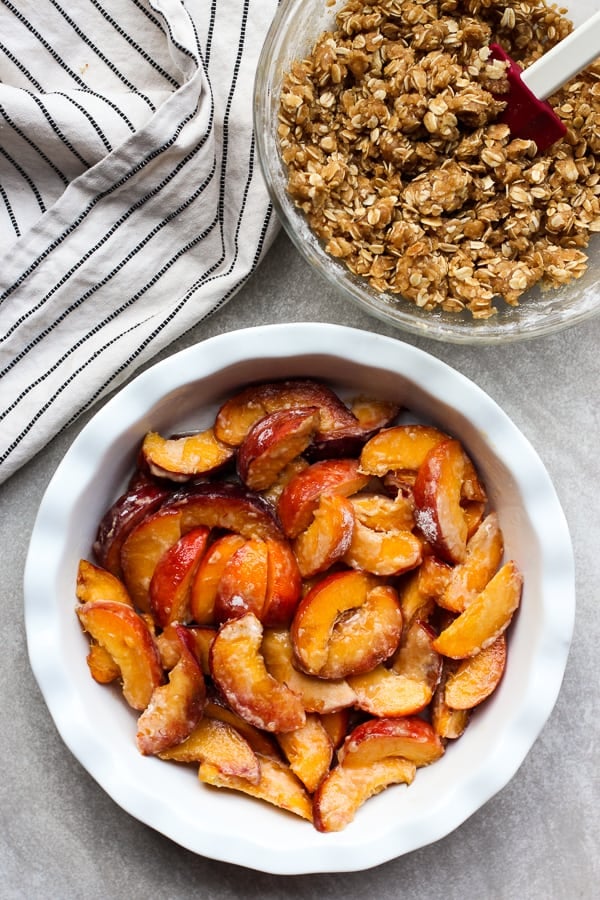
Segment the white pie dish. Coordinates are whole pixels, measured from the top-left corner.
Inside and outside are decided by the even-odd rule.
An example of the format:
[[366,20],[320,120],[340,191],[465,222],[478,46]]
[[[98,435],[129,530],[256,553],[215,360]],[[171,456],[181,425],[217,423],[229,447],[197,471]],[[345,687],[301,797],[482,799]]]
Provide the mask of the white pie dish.
[[[575,609],[573,559],[568,529],[552,483],[536,452],[498,405],[469,380],[428,354],[391,338],[334,325],[300,323],[258,327],[217,336],[170,357],[144,372],[109,401],[84,427],[59,466],[43,498],[32,535],[25,572],[25,618],[31,665],[64,742],[94,779],[127,812],[193,852],[277,875],[366,869],[440,839],[456,828],[508,783],[531,748],[554,707],[566,665]],[[411,788],[393,787],[369,801],[343,832],[322,835],[303,820],[241,795],[213,791],[199,784],[194,770],[139,755],[135,745],[135,715],[120,699],[116,690],[98,685],[90,678],[85,659],[87,642],[74,615],[76,570],[80,557],[88,557],[100,515],[123,488],[143,434],[150,429],[172,431],[210,422],[220,401],[247,382],[300,375],[322,378],[342,390],[399,399],[415,414],[460,437],[479,468],[504,531],[507,558],[514,558],[524,572],[525,586],[521,607],[510,630],[508,669],[494,697],[475,715],[463,737],[433,766],[420,770]]]

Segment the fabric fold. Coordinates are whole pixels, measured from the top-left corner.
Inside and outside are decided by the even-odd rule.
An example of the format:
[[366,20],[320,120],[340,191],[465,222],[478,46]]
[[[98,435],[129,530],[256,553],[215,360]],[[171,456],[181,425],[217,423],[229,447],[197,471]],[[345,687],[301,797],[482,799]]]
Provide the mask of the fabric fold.
[[[79,0],[63,6],[56,0],[40,0],[35,4],[6,4],[0,12],[0,34],[14,45],[0,50],[0,222],[4,251],[0,264],[0,480],[5,479],[61,429],[150,358],[232,296],[256,266],[274,234],[275,224],[257,161],[252,126],[252,89],[256,64],[276,3],[262,0],[217,0],[185,6],[178,0]],[[134,86],[131,92],[122,91],[124,79]]]

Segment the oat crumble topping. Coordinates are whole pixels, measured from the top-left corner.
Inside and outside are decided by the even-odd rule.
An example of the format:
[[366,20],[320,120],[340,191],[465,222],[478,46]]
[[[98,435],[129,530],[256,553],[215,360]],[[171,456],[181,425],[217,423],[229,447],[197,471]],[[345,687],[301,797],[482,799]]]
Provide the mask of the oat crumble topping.
[[375,3],[349,0],[337,14],[335,29],[321,35],[307,58],[295,62],[284,79],[280,100],[279,137],[282,155],[289,172],[288,191],[331,256],[341,259],[352,273],[365,277],[374,290],[406,297],[422,308],[458,312],[467,308],[476,319],[495,314],[494,299],[500,297],[513,306],[535,283],[556,287],[583,275],[590,233],[600,231],[600,58],[549,100],[568,129],[564,139],[540,155],[534,142],[511,138],[508,127],[495,121],[506,104],[499,98],[507,89],[504,64],[490,59],[488,45],[495,40],[524,68],[573,30],[563,11],[538,0],[381,0]]

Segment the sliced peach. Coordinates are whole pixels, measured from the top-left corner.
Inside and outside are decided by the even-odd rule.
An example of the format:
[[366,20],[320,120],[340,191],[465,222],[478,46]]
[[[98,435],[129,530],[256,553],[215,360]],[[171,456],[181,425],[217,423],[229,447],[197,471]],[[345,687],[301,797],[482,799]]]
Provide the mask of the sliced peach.
[[227,400],[218,411],[215,422],[215,433],[219,439],[232,446],[240,446],[250,429],[259,419],[278,410],[288,410],[303,407],[314,407],[320,410],[322,432],[329,433],[356,424],[356,420],[352,413],[332,390],[322,383],[309,379],[296,379],[251,385]]
[[468,542],[464,561],[453,569],[447,585],[437,600],[440,605],[449,610],[461,613],[481,592],[499,567],[503,553],[503,538],[496,513],[490,513]]
[[454,570],[453,567],[439,559],[433,553],[425,556],[418,572],[419,589],[423,596],[435,599],[437,603],[441,595],[445,591]]
[[155,688],[148,705],[138,719],[136,739],[137,746],[141,753],[145,755],[160,753],[175,745],[180,743],[188,737],[201,719],[206,692],[204,677],[195,655],[193,643],[186,629],[180,625],[175,626],[181,645],[181,652],[179,660],[169,674],[168,682]]
[[259,760],[261,773],[259,782],[256,784],[247,779],[225,774],[216,766],[208,762],[201,762],[199,769],[199,777],[201,782],[220,788],[232,789],[262,800],[306,819],[312,822],[312,806],[310,797],[302,783],[286,764],[266,757]]
[[329,770],[333,755],[333,745],[328,733],[316,714],[308,714],[304,725],[292,732],[278,735],[278,741],[287,759],[291,769],[305,786],[309,793],[313,793]]
[[200,432],[180,437],[166,438],[155,432],[148,432],[143,441],[140,453],[144,464],[152,475],[178,482],[185,482],[192,478],[217,472],[234,459],[234,450],[229,446],[221,442],[215,437],[213,427]]
[[220,628],[212,644],[210,655],[210,666],[214,682],[231,707],[251,724],[270,732],[281,732],[292,731],[305,723],[305,714],[301,699],[297,694],[271,676],[267,671],[263,657],[260,651],[263,633],[263,628],[258,618],[253,613],[249,612],[239,618],[230,620]]
[[121,576],[121,547],[128,534],[147,516],[155,512],[171,493],[168,488],[157,484],[145,476],[135,475],[126,491],[114,502],[101,519],[93,546],[95,556],[101,566],[116,576]]
[[311,464],[303,457],[297,457],[286,465],[284,469],[279,473],[276,479],[270,487],[264,490],[259,492],[261,496],[275,507],[277,506],[281,494],[288,483],[298,474]]
[[94,641],[108,652],[119,669],[123,685],[123,695],[128,704],[135,709],[142,710],[148,705],[155,689],[161,684],[163,676],[159,655],[152,636],[146,622],[134,609],[120,602],[99,600],[85,603],[77,607],[76,612],[84,630],[90,634]]
[[471,711],[466,709],[457,710],[449,707],[445,700],[445,687],[448,679],[458,664],[453,660],[445,658],[443,663],[442,674],[430,705],[431,723],[436,734],[443,740],[455,740],[463,734],[470,720]]
[[412,498],[399,494],[394,499],[384,494],[372,492],[368,493],[354,494],[351,500],[355,513],[356,519],[365,526],[376,531],[410,531],[414,526],[414,505]]
[[349,676],[348,681],[356,696],[356,707],[375,716],[386,717],[413,715],[425,709],[431,700],[432,694],[430,686],[424,681],[419,681],[397,673],[383,665],[379,665],[372,670],[355,676]]
[[314,463],[294,477],[286,486],[280,496],[277,509],[282,528],[288,538],[295,538],[310,525],[322,494],[334,494],[348,497],[368,485],[369,477],[359,473],[357,460],[351,459],[329,459]]
[[281,752],[274,736],[252,725],[232,710],[219,697],[210,696],[205,705],[204,713],[205,718],[209,718],[224,722],[230,725],[243,736],[255,753],[281,761]]
[[[419,424],[404,424],[381,430],[370,439],[363,449],[360,460],[361,471],[371,475],[384,477],[395,472],[404,472],[410,481],[409,473],[418,470],[431,450],[440,443],[449,439],[451,436],[432,426]],[[486,502],[487,497],[471,460],[465,452],[465,470],[462,496],[465,500]]]
[[514,561],[509,561],[498,571],[479,595],[448,627],[443,630],[434,642],[435,649],[443,655],[460,659],[473,656],[494,642],[507,627],[520,603],[523,579]]
[[101,645],[91,641],[89,652],[86,659],[92,677],[98,684],[108,684],[113,682],[119,678],[121,674],[119,666],[107,650]]
[[258,757],[245,738],[230,724],[220,720],[204,716],[184,741],[158,754],[162,759],[188,763],[195,762],[212,764],[224,775],[242,778],[254,784],[260,781],[261,767]]
[[278,410],[257,421],[252,427],[239,448],[237,459],[237,469],[240,479],[250,488],[257,491],[265,490],[275,483],[279,475],[292,460],[301,455],[312,440],[319,426],[320,420],[319,410],[314,407]]
[[282,628],[265,629],[262,645],[262,649],[267,669],[271,675],[287,686],[301,697],[305,711],[327,714],[336,712],[351,706],[357,698],[345,679],[322,679],[299,671],[294,664],[294,653],[289,630]]
[[446,683],[444,698],[447,705],[454,709],[470,709],[478,705],[494,692],[502,677],[506,663],[506,642],[505,635],[501,634],[495,641],[477,654],[462,661],[455,671],[448,679]]
[[154,569],[149,587],[150,608],[157,624],[163,629],[172,622],[188,622],[190,617],[189,601],[192,582],[201,559],[204,554],[211,529],[205,526],[199,526],[182,535],[159,559]]
[[460,503],[465,463],[465,458],[460,444],[453,440],[446,440],[436,445],[427,455],[419,469],[414,486],[415,514],[416,523],[437,554],[445,561],[453,564],[462,562],[466,554],[467,528],[464,511]]
[[391,662],[391,667],[395,673],[428,685],[432,694],[438,683],[441,675],[442,659],[434,647],[435,633],[426,622],[416,619],[404,631],[400,645]]
[[157,563],[166,551],[178,541],[181,535],[181,515],[178,509],[160,509],[141,521],[129,534],[123,543],[121,553],[121,562],[124,582],[136,607],[146,612],[150,611],[149,588]]
[[350,403],[350,407],[351,411],[356,418],[360,426],[365,432],[372,433],[389,426],[398,415],[400,411],[400,406],[394,402],[365,396],[359,396],[352,399]]
[[415,776],[416,770],[415,764],[400,757],[387,757],[367,766],[359,767],[337,765],[323,780],[315,792],[313,799],[314,825],[319,832],[334,832],[343,830],[354,818],[359,808],[370,798],[390,785],[400,783],[411,784]]
[[338,759],[345,767],[367,766],[387,757],[401,757],[412,762],[418,767],[425,766],[439,759],[444,754],[444,745],[429,723],[418,717],[408,716],[399,718],[379,718],[369,720],[357,726],[346,739],[338,753]]
[[227,563],[217,587],[214,610],[215,619],[219,623],[242,615],[250,611],[260,619],[265,601],[267,588],[267,567],[268,549],[264,539],[247,539],[239,549],[235,551]]
[[302,590],[302,579],[296,558],[288,542],[267,538],[266,542],[267,550],[267,591],[261,616],[261,620],[265,626],[276,626],[290,623],[296,608],[301,598]]
[[347,566],[381,576],[398,575],[414,568],[422,561],[422,542],[410,531],[380,531],[372,529],[357,521],[352,532],[351,541],[343,559]]
[[361,453],[360,462],[360,470],[368,474],[382,477],[394,470],[418,470],[429,452],[448,436],[433,426],[414,424],[404,424],[381,430],[366,443]]
[[[301,602],[294,617],[290,631],[296,660],[303,672],[325,678],[343,678],[349,674],[367,671],[389,657],[397,649],[402,627],[402,617],[396,593],[393,587],[381,584],[372,576],[361,572],[344,571],[327,576],[314,586]],[[371,637],[365,641],[366,633]]]
[[355,521],[353,508],[351,502],[343,496],[332,494],[322,495],[314,511],[312,523],[293,540],[293,550],[301,576],[307,578],[329,569],[334,563],[341,559],[351,546]]
[[[156,638],[156,643],[160,656],[163,668],[168,671],[176,665],[181,655],[181,643],[177,631],[175,623],[170,623]],[[194,653],[205,676],[210,674],[208,661],[211,643],[216,634],[216,629],[208,626],[187,625],[186,629],[193,641]]]
[[102,567],[97,566],[85,559],[81,559],[78,566],[76,589],[76,597],[83,603],[98,600],[109,600],[124,603],[131,606],[132,602],[128,592],[121,579]]
[[237,550],[245,543],[246,539],[238,534],[230,533],[222,536],[209,546],[201,559],[191,586],[190,599],[190,618],[199,625],[209,625],[215,622],[214,607],[219,583],[228,562]]
[[350,720],[350,710],[345,708],[326,713],[320,714],[321,722],[330,737],[334,750],[340,747],[348,733]]
[[182,534],[199,525],[220,528],[237,533],[247,538],[282,538],[281,531],[271,508],[258,494],[232,482],[219,482],[201,484],[186,492],[181,493],[168,502],[170,507],[178,509],[181,513],[181,528]]

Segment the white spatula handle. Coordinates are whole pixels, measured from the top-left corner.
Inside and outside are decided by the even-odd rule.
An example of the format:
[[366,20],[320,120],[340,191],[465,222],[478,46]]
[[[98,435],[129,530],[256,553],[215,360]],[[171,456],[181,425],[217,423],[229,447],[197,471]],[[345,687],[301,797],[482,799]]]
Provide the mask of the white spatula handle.
[[542,56],[542,57],[522,72],[521,79],[539,100],[545,100],[600,55],[600,10],[590,18]]

